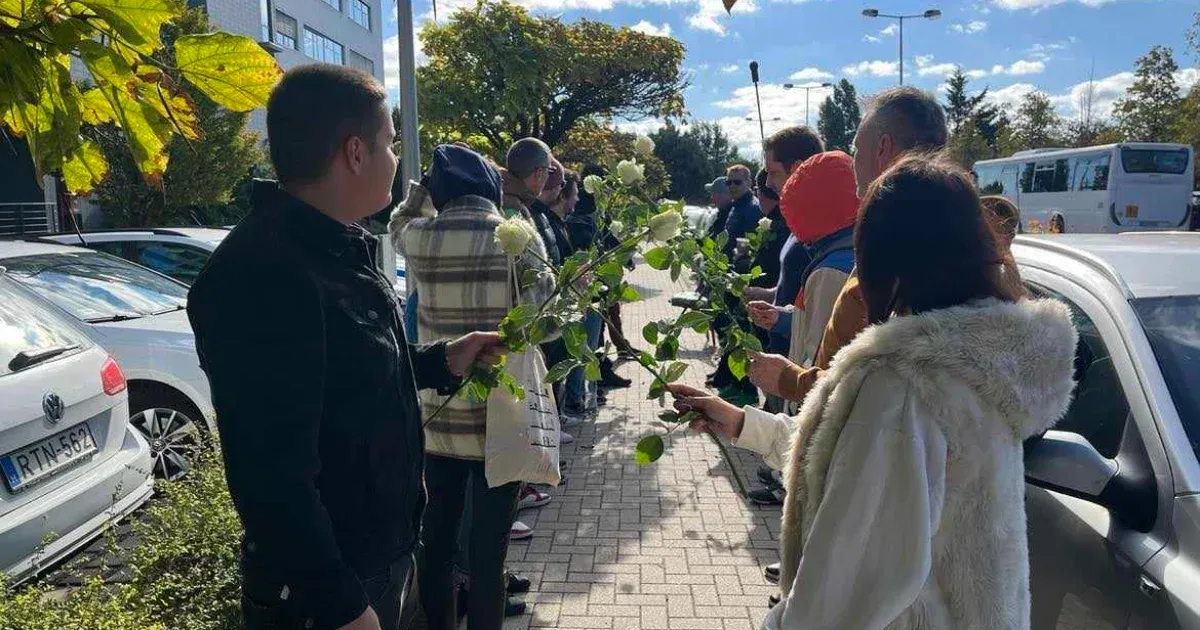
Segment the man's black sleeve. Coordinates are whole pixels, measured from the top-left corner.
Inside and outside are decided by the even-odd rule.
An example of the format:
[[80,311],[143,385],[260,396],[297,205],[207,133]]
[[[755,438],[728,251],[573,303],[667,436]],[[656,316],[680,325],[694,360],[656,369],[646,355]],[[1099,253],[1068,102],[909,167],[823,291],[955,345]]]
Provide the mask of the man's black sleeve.
[[447,360],[447,341],[438,341],[429,344],[419,345],[410,344],[409,349],[414,377],[419,389],[433,389],[444,395],[450,395],[457,386],[461,380],[449,371]]
[[267,579],[282,581],[278,601],[259,603],[280,606],[312,619],[316,629],[341,627],[357,618],[369,604],[354,571],[344,562],[315,482],[320,466],[318,443],[326,383],[325,326],[321,297],[309,279],[288,270],[250,272],[210,269],[191,291],[188,309],[203,366],[210,380],[230,492],[246,532],[246,552],[249,565],[265,572]]

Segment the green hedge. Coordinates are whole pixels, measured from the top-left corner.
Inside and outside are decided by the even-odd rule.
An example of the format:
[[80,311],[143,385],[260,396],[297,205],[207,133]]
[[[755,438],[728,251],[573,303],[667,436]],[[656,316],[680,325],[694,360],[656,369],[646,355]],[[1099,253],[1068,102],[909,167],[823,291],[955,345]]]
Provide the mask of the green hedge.
[[206,451],[189,477],[177,482],[158,482],[155,496],[135,518],[133,537],[137,546],[120,552],[127,558],[132,579],[122,584],[104,584],[98,578],[71,592],[65,599],[46,598],[47,587],[35,584],[14,590],[0,586],[0,630],[233,630],[240,627],[238,560],[241,528],[228,493],[218,452]]

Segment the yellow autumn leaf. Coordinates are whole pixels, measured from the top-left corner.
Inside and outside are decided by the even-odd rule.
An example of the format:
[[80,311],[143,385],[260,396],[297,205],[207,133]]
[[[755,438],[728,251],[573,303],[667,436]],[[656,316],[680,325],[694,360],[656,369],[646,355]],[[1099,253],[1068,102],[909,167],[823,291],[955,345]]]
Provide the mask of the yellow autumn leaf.
[[244,112],[264,106],[270,93],[282,74],[277,61],[251,38],[225,33],[210,33],[206,34],[181,36],[175,43],[176,65],[185,79],[218,104],[233,111]]
[[105,178],[108,171],[108,165],[101,149],[97,143],[91,140],[85,140],[81,146],[63,162],[62,173],[66,186],[71,193],[76,195],[88,193]]
[[12,27],[17,26],[35,16],[39,5],[33,0],[0,0],[0,24]]
[[115,113],[112,106],[106,98],[101,90],[96,87],[83,92],[78,101],[83,122],[92,125],[99,125],[104,123],[111,122],[115,119]]
[[152,106],[146,102],[149,95],[131,94],[124,90],[113,87],[104,88],[104,94],[113,108],[115,121],[125,134],[135,161],[140,171],[147,180],[152,183],[160,180],[168,162],[166,147],[174,131],[172,124]]
[[203,134],[193,102],[183,93],[172,95],[160,85],[155,86],[148,86],[143,90],[146,95],[148,103],[163,117],[169,121],[181,135],[190,140],[199,139]]
[[181,15],[181,7],[169,0],[78,0],[78,2],[95,12],[107,22],[125,42],[140,53],[149,55],[161,46],[160,31],[163,25]]

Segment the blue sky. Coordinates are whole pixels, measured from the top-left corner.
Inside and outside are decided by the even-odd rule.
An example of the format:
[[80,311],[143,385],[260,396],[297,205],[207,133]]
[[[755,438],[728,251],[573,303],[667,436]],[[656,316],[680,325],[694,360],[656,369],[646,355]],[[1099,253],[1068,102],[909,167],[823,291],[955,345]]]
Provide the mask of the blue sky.
[[[847,78],[865,95],[898,82],[898,46],[894,20],[862,18],[862,9],[872,7],[886,13],[919,13],[933,7],[944,12],[938,20],[905,20],[905,83],[937,91],[957,65],[971,74],[973,88],[989,87],[995,101],[1012,113],[1022,95],[1034,89],[1046,92],[1064,116],[1078,116],[1080,101],[1094,67],[1093,110],[1104,116],[1131,81],[1135,60],[1155,44],[1171,45],[1182,70],[1176,77],[1185,88],[1200,80],[1200,60],[1185,48],[1185,32],[1200,4],[1182,0],[975,0],[968,2],[916,0],[885,0],[867,3],[838,0],[739,0],[728,16],[719,0],[515,0],[536,13],[559,15],[567,21],[586,17],[677,38],[688,48],[684,66],[693,83],[686,93],[686,105],[692,118],[719,122],[746,153],[757,154],[758,128],[748,64],[752,59],[760,62],[762,108],[767,131],[805,121],[804,90],[783,90],[782,83],[804,85]],[[388,84],[396,84],[395,21],[390,19],[385,28]],[[440,0],[437,15],[443,21],[458,7],[474,5],[474,0]],[[429,0],[415,0],[418,27],[432,19]],[[645,131],[661,125],[659,121],[621,121],[622,126]],[[815,125],[817,104],[825,95],[818,89],[811,91],[811,122]]]

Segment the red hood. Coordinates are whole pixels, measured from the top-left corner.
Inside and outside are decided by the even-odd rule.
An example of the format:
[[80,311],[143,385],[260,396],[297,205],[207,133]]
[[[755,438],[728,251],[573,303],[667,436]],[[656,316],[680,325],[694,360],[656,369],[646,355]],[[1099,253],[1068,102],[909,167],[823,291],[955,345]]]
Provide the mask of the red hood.
[[810,244],[832,233],[854,224],[859,207],[852,158],[842,151],[830,151],[815,155],[796,167],[785,184],[780,203],[782,214],[788,226],[801,243]]

